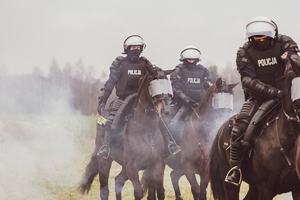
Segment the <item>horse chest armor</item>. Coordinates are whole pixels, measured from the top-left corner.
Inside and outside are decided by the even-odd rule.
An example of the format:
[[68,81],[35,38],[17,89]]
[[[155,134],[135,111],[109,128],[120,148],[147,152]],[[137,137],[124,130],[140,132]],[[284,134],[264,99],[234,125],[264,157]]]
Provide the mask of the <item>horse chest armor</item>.
[[285,69],[285,65],[281,58],[282,51],[281,46],[279,42],[273,41],[275,42],[273,46],[267,50],[266,51],[262,51],[258,50],[252,45],[247,51],[248,54],[251,61],[254,66],[256,74],[258,79],[264,83],[271,85],[274,87],[277,87],[276,80],[283,75]]
[[117,96],[121,97],[125,97],[138,91],[139,83],[140,78],[144,76],[146,72],[146,65],[145,61],[141,61],[137,63],[131,63],[127,61],[125,61],[121,63],[122,72],[120,77],[116,85],[116,92]]

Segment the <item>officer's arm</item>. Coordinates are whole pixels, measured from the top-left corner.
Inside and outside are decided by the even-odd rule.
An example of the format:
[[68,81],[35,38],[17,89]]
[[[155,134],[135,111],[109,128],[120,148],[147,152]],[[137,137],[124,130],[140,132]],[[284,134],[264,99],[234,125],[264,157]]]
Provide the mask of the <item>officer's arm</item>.
[[282,98],[284,93],[280,90],[264,83],[257,79],[256,73],[254,67],[249,59],[247,58],[245,49],[244,48],[240,48],[237,53],[237,59],[236,61],[238,69],[241,75],[241,79],[242,85],[245,90],[256,94],[262,97],[267,98]]
[[121,56],[119,57],[117,57],[113,62],[110,67],[110,71],[109,78],[106,82],[103,89],[102,87],[100,90],[101,91],[99,99],[99,103],[102,102],[105,104],[107,101],[107,100],[111,94],[111,93],[120,77],[121,73],[121,68],[120,66],[121,62],[124,58]]
[[178,98],[182,100],[185,104],[189,104],[190,102],[190,98],[182,91],[182,87],[184,86],[183,80],[181,80],[182,75],[181,71],[179,67],[176,67],[174,72],[172,72],[170,76],[174,98]]
[[212,83],[212,76],[208,69],[206,68],[205,68],[204,83],[205,81],[204,85],[204,89],[207,90],[210,86]]

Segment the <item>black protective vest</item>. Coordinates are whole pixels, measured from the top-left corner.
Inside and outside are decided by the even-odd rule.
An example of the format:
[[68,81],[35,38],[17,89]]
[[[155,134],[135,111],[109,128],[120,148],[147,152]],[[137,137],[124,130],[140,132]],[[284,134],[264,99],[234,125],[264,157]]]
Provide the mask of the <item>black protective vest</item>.
[[184,81],[185,82],[183,90],[184,93],[191,98],[196,101],[200,101],[203,96],[205,92],[204,86],[205,82],[204,81],[205,71],[201,66],[197,65],[196,69],[192,70],[191,70],[186,67],[181,68],[182,74],[182,78]]
[[274,40],[274,44],[268,49],[264,51],[260,50],[259,50],[253,45],[251,45],[247,51],[247,52],[252,63],[255,69],[257,77],[260,81],[266,84],[268,84],[274,87],[279,88],[280,85],[281,84],[277,83],[278,79],[284,75],[285,65],[285,64],[281,58],[282,53],[283,54],[282,50],[281,45],[280,43]]
[[116,85],[116,95],[120,98],[124,98],[138,91],[140,78],[144,76],[146,72],[146,63],[143,59],[139,62],[131,62],[127,60],[121,62],[120,66],[122,70],[121,75]]

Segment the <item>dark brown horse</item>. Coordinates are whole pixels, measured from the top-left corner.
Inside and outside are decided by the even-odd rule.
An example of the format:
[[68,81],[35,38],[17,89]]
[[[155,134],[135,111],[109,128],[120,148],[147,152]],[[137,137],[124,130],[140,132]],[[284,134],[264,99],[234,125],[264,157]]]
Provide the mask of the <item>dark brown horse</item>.
[[[102,200],[107,200],[109,195],[108,185],[108,181],[111,165],[113,160],[122,165],[122,170],[115,179],[115,185],[116,199],[121,199],[121,191],[126,181],[130,179],[134,188],[134,195],[135,199],[141,199],[148,189],[148,199],[160,199],[164,199],[164,195],[163,178],[165,165],[163,161],[164,143],[162,136],[158,128],[159,112],[167,102],[163,102],[150,95],[149,90],[150,82],[154,80],[165,80],[167,75],[174,70],[164,71],[158,68],[149,68],[147,73],[141,81],[135,105],[132,111],[132,115],[127,124],[124,138],[119,140],[116,136],[112,143],[110,157],[107,159],[95,156],[98,150],[103,143],[101,135],[104,131],[100,124],[98,127],[96,141],[96,147],[90,161],[85,170],[85,172],[80,184],[79,188],[82,194],[88,193],[95,176],[99,173],[100,187],[100,196]],[[140,170],[144,170],[141,184],[138,173]]]
[[[206,200],[206,190],[209,180],[208,172],[207,168],[210,146],[220,124],[217,123],[217,117],[231,117],[229,116],[224,116],[225,113],[229,114],[228,109],[221,108],[219,112],[212,107],[212,101],[213,95],[219,91],[221,92],[225,92],[225,87],[228,95],[232,94],[232,89],[238,84],[223,85],[221,79],[218,79],[215,84],[209,87],[203,97],[198,107],[193,110],[184,128],[181,143],[181,152],[166,160],[166,162],[173,170],[171,173],[171,178],[175,194],[176,200],[180,200],[182,199],[178,182],[181,176],[185,175],[191,185],[191,190],[195,200],[201,199],[202,200]],[[201,180],[199,185],[196,179],[196,174],[200,175]]]
[[[299,117],[300,99],[292,102],[291,95],[291,82],[295,77],[295,73],[291,71],[286,76],[284,82],[284,90],[286,94],[285,98],[277,108],[277,112],[269,117],[261,131],[259,136],[256,140],[255,144],[251,151],[247,152],[242,167],[243,180],[249,184],[249,190],[245,198],[247,200],[270,200],[278,194],[285,193],[291,191],[294,199],[300,199],[300,183],[295,170],[293,155],[293,149],[296,139],[300,131]],[[211,148],[210,163],[211,188],[213,193],[214,199],[223,200],[235,200],[239,199],[239,187],[233,185],[225,182],[225,177],[230,168],[229,161],[229,154],[228,145],[230,142],[230,135],[231,129],[235,116],[233,116],[224,123],[219,130],[215,138]]]

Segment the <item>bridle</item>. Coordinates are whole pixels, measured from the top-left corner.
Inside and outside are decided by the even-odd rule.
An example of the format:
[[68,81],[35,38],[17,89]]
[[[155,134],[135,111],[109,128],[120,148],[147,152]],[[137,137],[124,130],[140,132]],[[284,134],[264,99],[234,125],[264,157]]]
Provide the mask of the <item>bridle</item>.
[[283,112],[286,117],[288,121],[296,121],[299,125],[300,123],[300,117],[299,119],[300,108],[296,108],[298,107],[294,104],[296,103],[292,103],[293,107],[293,110],[295,117],[288,115],[284,109],[283,104],[282,105]]

